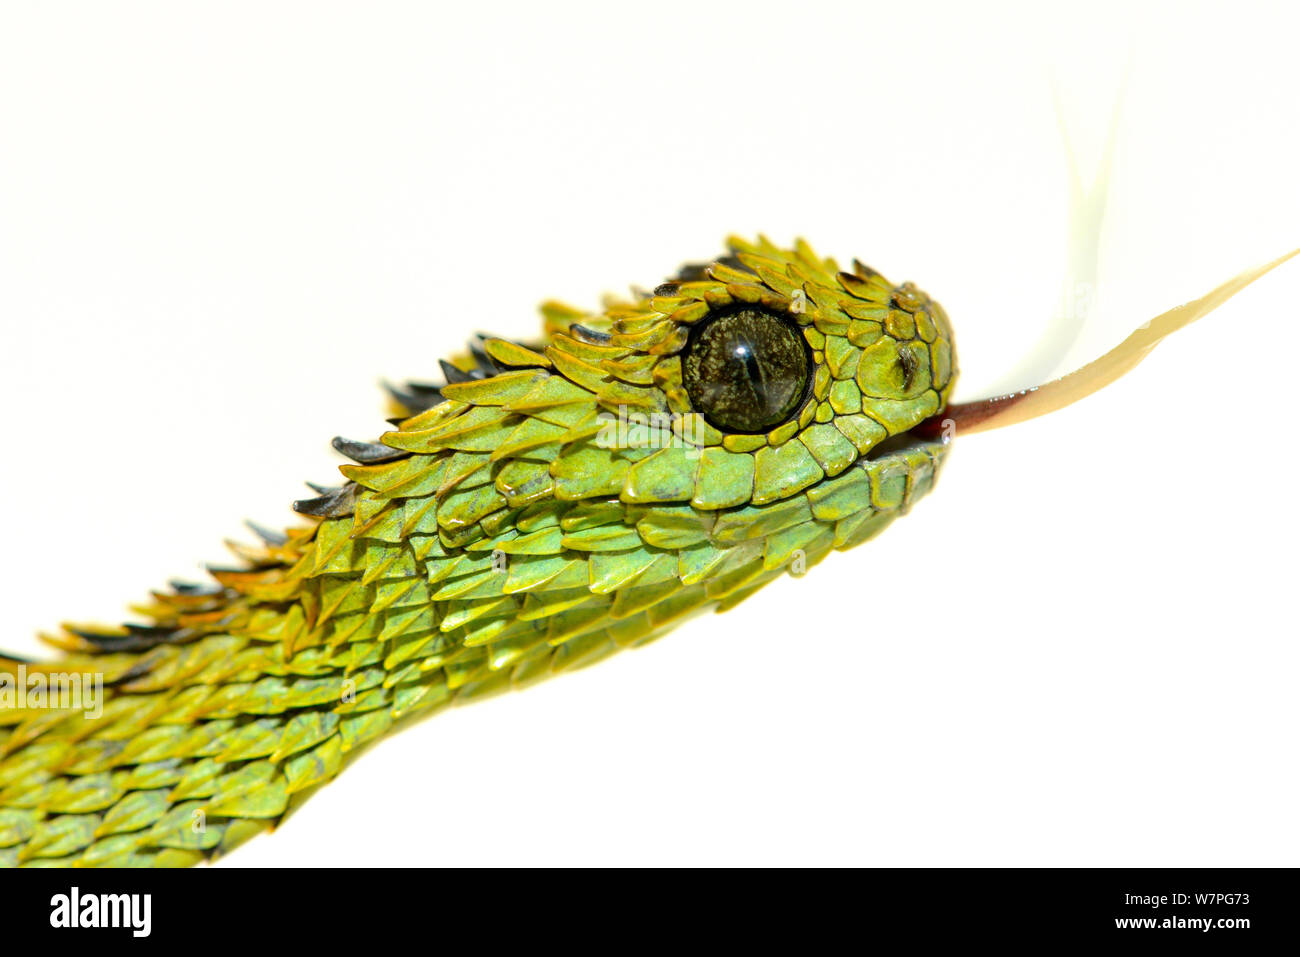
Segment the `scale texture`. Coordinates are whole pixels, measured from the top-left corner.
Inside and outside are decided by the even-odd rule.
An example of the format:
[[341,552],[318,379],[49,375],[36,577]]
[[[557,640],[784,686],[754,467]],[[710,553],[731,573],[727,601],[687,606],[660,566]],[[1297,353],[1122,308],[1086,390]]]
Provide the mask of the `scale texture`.
[[[41,664],[0,657],[0,674],[102,674],[105,692],[101,716],[19,700],[0,706],[0,865],[182,866],[220,855],[274,824],[375,740],[413,718],[535,681],[653,639],[694,611],[728,609],[780,575],[804,570],[875,535],[929,490],[948,446],[904,434],[945,408],[955,373],[950,326],[943,309],[910,284],[895,286],[859,262],[847,273],[800,242],[791,250],[732,238],[729,254],[627,301],[608,299],[599,313],[546,303],[543,341],[528,346],[487,337],[443,368],[447,383],[395,388],[396,428],[374,442],[334,441],[355,462],[341,467],[345,483],[295,505],[302,523],[282,534],[262,531],[263,545],[238,548],[240,567],[212,570],[213,583],[162,589],[135,612],[147,623],[95,629],[69,628],[51,639],[63,652]],[[812,382],[792,418],[765,434],[727,434],[709,425],[682,387],[682,357],[694,326],[741,304],[760,307],[794,322],[810,348]]]

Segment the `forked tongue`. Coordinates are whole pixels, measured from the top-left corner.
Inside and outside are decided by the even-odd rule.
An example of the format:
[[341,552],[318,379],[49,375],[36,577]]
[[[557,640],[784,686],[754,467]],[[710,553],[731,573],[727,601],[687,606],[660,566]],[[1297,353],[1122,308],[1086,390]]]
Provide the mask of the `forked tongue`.
[[942,412],[918,426],[916,432],[923,437],[932,438],[982,431],[1016,424],[1063,408],[1102,389],[1135,367],[1166,337],[1208,314],[1255,281],[1298,254],[1299,248],[1262,266],[1243,272],[1200,298],[1174,308],[1143,324],[1113,349],[1078,370],[1042,385],[995,397],[950,405]]

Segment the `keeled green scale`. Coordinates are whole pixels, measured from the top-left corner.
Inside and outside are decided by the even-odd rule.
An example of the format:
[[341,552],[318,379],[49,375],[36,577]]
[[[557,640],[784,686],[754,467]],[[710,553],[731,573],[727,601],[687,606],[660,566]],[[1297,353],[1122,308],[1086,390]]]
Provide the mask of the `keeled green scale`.
[[[92,720],[79,711],[13,707],[0,709],[0,864],[185,865],[224,852],[273,824],[369,743],[409,718],[534,681],[652,639],[692,612],[731,607],[776,577],[871,538],[929,490],[947,446],[903,434],[945,408],[956,370],[948,319],[939,306],[909,284],[895,287],[859,262],[847,273],[800,242],[792,251],[732,238],[729,257],[684,272],[647,296],[588,313],[551,303],[543,307],[546,341],[533,347],[489,338],[445,369],[450,384],[396,392],[402,424],[375,443],[334,442],[358,463],[341,467],[347,484],[295,506],[309,521],[240,554],[247,567],[213,571],[214,584],[156,592],[141,611],[149,625],[64,633],[62,658],[26,671],[100,673],[109,687],[102,715]],[[762,434],[723,433],[689,402],[681,360],[694,328],[741,306],[777,314],[806,341],[811,369],[805,397],[786,420]],[[16,675],[19,662],[0,659],[0,673]]]

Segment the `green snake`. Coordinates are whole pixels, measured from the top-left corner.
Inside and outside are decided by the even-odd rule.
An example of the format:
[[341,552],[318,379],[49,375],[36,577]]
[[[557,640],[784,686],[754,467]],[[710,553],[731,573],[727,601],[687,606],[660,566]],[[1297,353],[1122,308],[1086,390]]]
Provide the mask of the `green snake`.
[[[281,534],[256,528],[263,544],[240,549],[239,567],[211,569],[212,583],[157,590],[139,611],[147,623],[100,629],[67,628],[53,640],[63,653],[51,663],[0,657],[0,762],[0,865],[185,866],[219,856],[274,825],[378,738],[440,709],[522,686],[651,641],[696,612],[729,609],[781,575],[796,574],[874,537],[933,488],[955,424],[984,425],[1012,406],[1030,407],[1049,390],[949,408],[957,368],[949,319],[941,307],[909,282],[897,286],[856,260],[848,271],[800,241],[791,249],[733,238],[718,261],[689,266],[651,292],[606,301],[600,313],[544,303],[542,341],[524,344],[487,337],[442,367],[446,382],[394,388],[394,428],[374,441],[333,440],[352,463],[341,467],[344,483],[294,505],[303,522]],[[26,694],[21,681],[60,675],[102,682],[103,696],[95,709]]]

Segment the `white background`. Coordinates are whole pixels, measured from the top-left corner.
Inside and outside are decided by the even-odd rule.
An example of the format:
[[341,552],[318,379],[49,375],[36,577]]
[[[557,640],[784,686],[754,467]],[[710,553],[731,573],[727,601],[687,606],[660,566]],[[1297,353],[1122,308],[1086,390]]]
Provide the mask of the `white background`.
[[[1282,6],[1097,4],[1049,14],[1032,5],[704,4],[580,7],[506,4],[5,4],[0,9],[0,351],[3,646],[32,653],[35,632],[64,620],[120,620],[124,605],[170,577],[196,577],[246,518],[286,524],[303,479],[332,480],[331,435],[371,439],[383,429],[378,378],[425,377],[475,329],[526,338],[537,328],[534,304],[551,295],[594,306],[601,291],[655,283],[683,260],[710,257],[728,232],[806,235],[820,251],[917,281],[946,305],[957,329],[963,399],[983,396],[1062,322],[1072,151],[1085,186],[1097,171],[1108,129],[1117,133],[1093,314],[1062,370],[1102,352],[1142,321],[1300,243],[1294,15]],[[232,864],[803,864],[1296,865],[1298,858],[1295,391],[1300,264],[1291,264],[1163,346],[1132,376],[1072,409],[1016,428],[960,440],[935,494],[877,541],[772,587],[726,616],[697,619],[653,646],[523,693],[441,715],[380,745],[286,823],[233,855]]]

